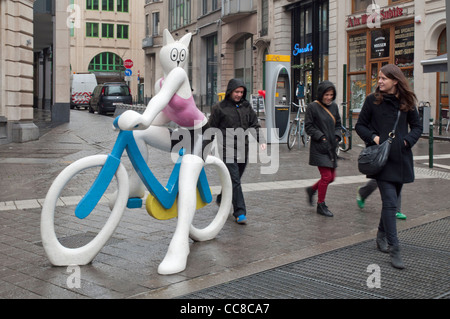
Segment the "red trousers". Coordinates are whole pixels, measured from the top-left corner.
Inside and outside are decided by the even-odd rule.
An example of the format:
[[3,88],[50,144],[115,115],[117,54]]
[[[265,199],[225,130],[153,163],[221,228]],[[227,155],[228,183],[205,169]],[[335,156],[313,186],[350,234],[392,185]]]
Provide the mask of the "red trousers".
[[325,201],[325,199],[328,186],[330,184],[335,180],[336,174],[336,169],[334,168],[322,167],[318,167],[319,171],[321,175],[321,179],[315,184],[311,187],[314,191],[318,191],[318,203],[326,202]]

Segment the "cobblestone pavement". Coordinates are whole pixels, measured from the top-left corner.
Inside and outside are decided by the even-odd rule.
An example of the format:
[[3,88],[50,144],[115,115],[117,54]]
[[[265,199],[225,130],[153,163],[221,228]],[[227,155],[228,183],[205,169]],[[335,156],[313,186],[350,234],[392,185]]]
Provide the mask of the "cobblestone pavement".
[[[285,145],[270,145],[269,154],[279,154],[279,167],[275,174],[261,174],[262,169],[267,168],[275,162],[249,164],[243,179],[249,222],[246,226],[238,225],[230,218],[215,240],[201,243],[191,243],[187,269],[179,274],[168,276],[157,275],[157,267],[165,255],[176,224],[176,220],[158,221],[149,216],[145,209],[125,210],[121,221],[112,238],[91,263],[76,270],[65,267],[53,267],[48,260],[42,246],[40,232],[40,217],[43,201],[53,180],[68,165],[83,157],[96,154],[107,154],[112,148],[118,133],[112,130],[113,118],[74,110],[71,114],[71,122],[46,130],[38,141],[21,144],[0,145],[0,226],[2,230],[0,237],[0,298],[20,299],[25,298],[174,298],[288,264],[369,240],[374,238],[381,208],[380,197],[376,192],[368,199],[364,211],[358,208],[355,201],[356,189],[367,180],[357,171],[356,160],[362,145],[358,138],[354,136],[353,149],[346,153],[341,153],[337,180],[330,186],[326,202],[336,217],[327,219],[315,213],[315,209],[306,205],[305,188],[318,179],[318,169],[308,166],[308,149],[300,147],[289,151]],[[430,169],[428,164],[429,144],[428,139],[422,139],[414,149],[416,169],[416,182],[403,187],[403,212],[409,217],[404,221],[398,221],[399,232],[449,217],[450,163],[450,143],[446,141],[434,141],[434,168]],[[100,218],[93,221],[77,222],[72,226],[65,220],[56,220],[66,244],[77,243],[95,234],[102,226]],[[159,179],[167,180],[173,165],[168,154],[155,150],[150,150],[150,165]],[[201,225],[210,220],[216,207],[210,205],[195,216],[195,225]],[[69,190],[67,197],[79,195],[84,186],[80,183]],[[68,214],[72,206],[64,201],[58,208],[58,214]],[[378,260],[374,251],[372,263],[381,263],[383,267],[391,267],[383,260]],[[212,175],[210,179],[214,192],[218,180]],[[73,287],[73,276],[78,274],[81,282]],[[434,270],[426,267],[423,272],[428,275]],[[337,277],[347,269],[336,269]],[[411,261],[406,254],[404,259],[407,266]],[[98,218],[109,214],[106,209]],[[129,160],[125,158],[126,167],[130,168]]]

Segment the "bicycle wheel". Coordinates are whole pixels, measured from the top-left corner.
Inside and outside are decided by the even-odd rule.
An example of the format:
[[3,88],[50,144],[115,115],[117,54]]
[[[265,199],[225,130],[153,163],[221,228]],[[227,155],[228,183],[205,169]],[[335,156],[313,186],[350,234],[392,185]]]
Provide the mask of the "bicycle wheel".
[[128,175],[124,166],[120,164],[115,175],[117,183],[111,183],[108,192],[117,190],[116,201],[111,212],[108,200],[100,201],[88,218],[81,220],[75,217],[74,211],[82,196],[67,196],[77,192],[88,191],[107,159],[107,155],[96,155],[81,159],[71,164],[60,173],[52,184],[46,196],[41,215],[41,236],[44,249],[51,263],[56,266],[83,265],[90,263],[103,247],[112,235],[120,220],[127,203],[129,190]]
[[287,141],[287,145],[289,150],[291,150],[295,145],[297,139],[298,127],[298,120],[294,119],[289,130]]
[[217,213],[211,222],[202,228],[197,228],[191,223],[189,237],[195,241],[207,241],[215,238],[222,228],[231,212],[232,188],[231,178],[228,170],[224,163],[219,158],[212,156],[208,156],[205,162],[205,166],[212,166],[215,170],[220,180],[221,192],[222,196],[218,212]]

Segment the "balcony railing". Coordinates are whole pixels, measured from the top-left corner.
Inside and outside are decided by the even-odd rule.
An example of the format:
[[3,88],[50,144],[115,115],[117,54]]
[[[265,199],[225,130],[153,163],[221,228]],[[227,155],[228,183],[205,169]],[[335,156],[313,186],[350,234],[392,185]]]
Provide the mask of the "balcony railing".
[[155,46],[154,45],[154,41],[153,37],[147,37],[143,39],[142,43],[142,47],[143,49],[151,47]]
[[222,21],[229,22],[242,18],[251,14],[255,11],[253,8],[253,0],[222,0]]

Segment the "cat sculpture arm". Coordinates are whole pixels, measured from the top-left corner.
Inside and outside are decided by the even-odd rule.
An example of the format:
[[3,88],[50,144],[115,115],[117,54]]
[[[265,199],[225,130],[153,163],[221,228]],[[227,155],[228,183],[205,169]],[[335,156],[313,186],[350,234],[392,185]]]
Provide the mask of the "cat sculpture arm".
[[145,130],[151,125],[155,118],[167,105],[186,79],[186,71],[180,67],[177,67],[170,72],[165,80],[163,85],[158,93],[150,101],[143,114],[130,110],[123,113],[118,120],[118,125],[121,130]]

